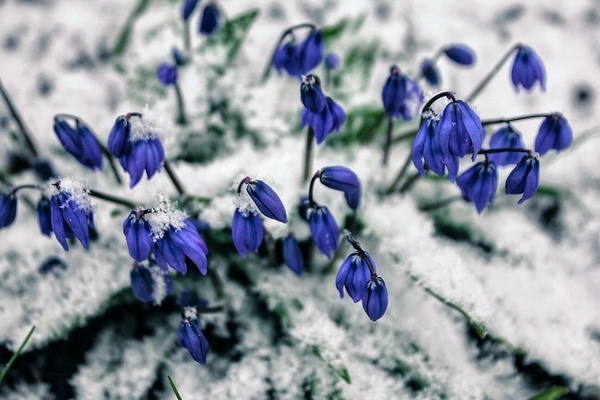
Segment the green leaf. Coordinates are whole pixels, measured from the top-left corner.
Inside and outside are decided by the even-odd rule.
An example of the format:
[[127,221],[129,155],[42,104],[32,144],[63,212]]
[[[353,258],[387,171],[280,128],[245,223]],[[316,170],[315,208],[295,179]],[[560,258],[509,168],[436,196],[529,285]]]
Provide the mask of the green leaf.
[[135,22],[146,10],[149,7],[151,0],[139,0],[135,7],[127,19],[125,23],[117,37],[114,47],[112,51],[112,56],[119,56],[123,54],[128,44],[133,30],[133,26]]
[[14,362],[18,357],[32,335],[35,329],[35,324],[30,330],[21,344],[17,350],[10,359],[7,363],[2,370],[0,374],[0,385],[8,372],[10,368]]
[[182,398],[179,393],[174,382],[173,381],[170,375],[167,375],[167,378],[172,389],[175,395],[178,400],[182,400]]
[[353,19],[345,17],[335,24],[330,26],[323,27],[322,30],[324,42],[329,45],[331,44],[329,43],[338,39],[347,31],[355,33],[362,25],[366,18],[366,14],[362,14]]
[[374,138],[379,132],[383,122],[386,120],[386,115],[382,107],[360,107],[348,111],[345,123],[343,127],[342,134],[338,135],[333,135],[329,138],[327,143],[333,145],[346,145],[352,143],[372,143]]
[[380,42],[377,40],[373,40],[369,42],[363,42],[351,47],[344,57],[344,64],[340,75],[346,77],[343,79],[359,79],[361,89],[366,89],[369,83],[372,72],[380,46]]
[[556,400],[569,392],[569,389],[565,387],[553,387],[546,390],[534,396],[529,398],[528,400]]
[[321,343],[322,344],[313,344],[309,346],[310,349],[314,355],[321,360],[339,376],[346,382],[350,384],[351,382],[351,378],[349,372],[342,359],[340,355],[329,346],[325,344]]
[[226,62],[227,64],[231,63],[237,54],[246,36],[251,25],[259,14],[259,9],[253,9],[227,21],[212,35],[207,39],[205,46],[200,46],[200,51],[203,51],[205,47],[223,46],[226,50]]

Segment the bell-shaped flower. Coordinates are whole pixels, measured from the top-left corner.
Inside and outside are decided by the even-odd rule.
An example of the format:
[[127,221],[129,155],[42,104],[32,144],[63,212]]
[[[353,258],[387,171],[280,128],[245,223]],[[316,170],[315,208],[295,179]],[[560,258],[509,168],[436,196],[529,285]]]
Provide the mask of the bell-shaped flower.
[[371,278],[372,274],[376,272],[376,264],[368,252],[354,252],[347,257],[341,265],[336,277],[336,286],[342,299],[344,295],[344,288],[355,303],[363,299],[367,284]]
[[0,229],[10,226],[14,222],[16,218],[17,208],[17,199],[14,193],[8,192],[10,193],[2,193],[0,196]]
[[324,64],[326,69],[331,71],[337,69],[339,66],[340,62],[340,58],[337,54],[333,52],[330,52],[325,55]]
[[50,200],[46,196],[42,196],[39,201],[37,205],[37,212],[38,222],[40,229],[41,233],[49,237],[52,230],[51,215],[51,211]]
[[165,158],[164,149],[161,141],[158,137],[143,139],[131,142],[131,148],[129,152],[119,159],[121,166],[130,174],[130,188],[133,188],[141,179],[145,171],[149,180],[160,168]]
[[421,62],[420,67],[420,72],[430,86],[438,86],[441,80],[439,71],[437,67],[434,62],[430,59],[426,58]]
[[280,74],[283,69],[291,76],[299,77],[305,75],[317,66],[322,61],[324,53],[323,35],[321,30],[313,29],[307,36],[304,41],[297,44],[293,39],[284,43],[277,49],[273,58],[273,65]]
[[303,77],[302,82],[300,88],[301,100],[303,104],[310,112],[315,113],[320,113],[325,106],[326,100],[319,83],[318,78],[314,75],[310,74]]
[[521,160],[510,173],[506,181],[505,188],[505,194],[524,194],[518,202],[519,204],[533,196],[536,192],[539,185],[539,176],[540,172],[539,167],[539,158],[535,155],[524,155]]
[[232,225],[232,237],[234,245],[238,252],[245,258],[249,251],[257,252],[259,247],[262,242],[264,234],[263,224],[261,218],[254,212],[243,213],[237,209],[234,213]]
[[287,214],[284,206],[280,198],[271,187],[261,180],[253,180],[248,177],[244,179],[244,183],[247,183],[246,190],[259,210],[267,217],[283,223],[288,223]]
[[532,48],[524,45],[519,45],[511,70],[511,78],[513,85],[517,91],[522,87],[527,91],[531,90],[535,82],[539,82],[541,89],[545,90],[546,77],[545,73],[545,69],[542,61]]
[[463,44],[453,44],[448,46],[443,49],[444,54],[451,60],[459,65],[468,66],[475,64],[476,59],[474,51],[469,47]]
[[388,292],[385,283],[381,277],[374,277],[367,283],[362,300],[363,309],[372,321],[376,321],[382,317],[387,309],[388,305]]
[[341,191],[344,193],[348,206],[354,210],[358,208],[360,204],[361,192],[361,186],[357,175],[350,169],[344,166],[331,166],[322,168],[317,172],[320,182],[324,185],[330,188]]
[[410,78],[406,77],[405,79],[406,89],[406,94],[404,100],[400,106],[399,115],[406,121],[411,121],[414,117],[420,113],[421,107],[423,105],[424,95],[422,90],[418,84]]
[[559,152],[567,148],[572,144],[573,138],[573,134],[572,129],[564,116],[559,113],[553,113],[545,118],[539,128],[535,141],[535,151],[541,155],[545,155],[551,148]]
[[167,63],[163,63],[158,66],[157,73],[158,79],[161,84],[165,86],[173,85],[177,83],[178,75],[178,66],[174,64]]
[[413,163],[422,176],[424,176],[427,168],[440,176],[444,176],[447,167],[448,168],[449,180],[454,182],[459,167],[458,157],[446,154],[442,152],[439,142],[436,138],[437,132],[436,128],[438,121],[431,115],[424,119],[418,131],[413,143],[412,154],[412,159]]
[[184,0],[182,6],[181,13],[181,17],[183,21],[187,21],[190,17],[197,5],[199,1],[200,0]]
[[498,184],[498,175],[496,167],[493,162],[479,162],[460,175],[455,181],[461,190],[464,199],[474,204],[480,214],[492,200],[496,192]]
[[319,250],[331,260],[332,252],[337,249],[339,240],[339,229],[334,217],[326,206],[319,206],[313,210],[310,216],[310,227],[313,240]]
[[437,125],[437,136],[441,150],[446,155],[454,156],[462,158],[469,152],[473,152],[472,159],[473,162],[482,145],[484,134],[483,126],[479,117],[471,108],[468,104],[461,100],[456,100],[447,104]]
[[220,19],[221,17],[219,9],[215,4],[211,2],[204,7],[200,21],[199,26],[199,33],[203,35],[208,36],[212,34],[220,24]]
[[207,275],[207,268],[208,264],[207,259],[208,249],[205,243],[191,222],[185,219],[182,225],[171,226],[162,232],[162,236],[156,241],[155,252],[155,260],[158,265],[166,271],[169,265],[174,269],[182,274],[186,274],[188,265],[195,265],[203,275]]
[[[490,149],[502,149],[504,148],[508,149],[517,148],[523,149],[525,146],[522,138],[522,134],[511,125],[510,124],[499,129],[493,133],[490,139]],[[513,151],[504,151],[506,152],[492,153],[488,155],[489,160],[493,162],[498,166],[515,165],[522,159],[522,153]]]
[[392,117],[398,117],[400,114],[400,108],[404,102],[406,95],[406,79],[405,75],[401,73],[400,69],[397,65],[393,65],[390,69],[390,73],[384,85],[382,92],[382,100],[384,108],[387,114]]
[[144,210],[137,211],[132,211],[123,223],[123,232],[125,236],[130,256],[136,261],[141,262],[148,259],[155,246],[155,243],[150,223],[144,218],[145,213]]
[[118,158],[122,157],[130,151],[131,149],[130,135],[131,125],[129,121],[125,116],[121,115],[116,120],[109,134],[108,141],[108,151],[114,156]]
[[95,136],[91,131],[90,128],[78,119],[75,120],[76,125],[74,129],[66,120],[55,116],[53,128],[63,148],[74,157],[83,165],[91,169],[102,169],[102,151],[99,143]]
[[301,119],[301,127],[304,128],[307,124],[313,129],[317,143],[318,144],[322,143],[328,135],[334,131],[338,131],[345,121],[346,115],[342,107],[338,104],[330,97],[326,95],[326,102],[324,108],[320,113],[312,113],[306,108],[303,109]]
[[80,182],[68,179],[63,179],[54,184],[55,190],[50,199],[50,206],[51,226],[56,238],[62,246],[65,251],[69,251],[67,239],[74,236],[80,241],[84,248],[89,248],[89,235],[90,227],[93,227],[93,221],[92,206],[89,197],[87,188]]
[[299,276],[302,274],[304,263],[304,259],[298,242],[293,234],[289,233],[283,241],[283,255],[284,263],[295,273]]
[[179,346],[187,349],[194,360],[200,364],[205,365],[207,355],[209,351],[209,344],[202,332],[199,325],[198,320],[195,314],[195,308],[193,313],[187,310],[192,308],[191,307],[187,307],[178,330],[178,337],[177,342]]
[[130,272],[130,280],[132,291],[137,298],[143,302],[153,302],[156,304],[160,304],[164,298],[172,292],[172,281],[167,272],[155,265],[150,265],[140,264],[136,262]]

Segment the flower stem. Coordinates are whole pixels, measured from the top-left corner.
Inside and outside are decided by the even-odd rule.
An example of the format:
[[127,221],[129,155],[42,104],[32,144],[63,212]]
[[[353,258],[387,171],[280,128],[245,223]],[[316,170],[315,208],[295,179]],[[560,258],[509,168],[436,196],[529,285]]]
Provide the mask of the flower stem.
[[176,189],[180,196],[185,196],[186,192],[181,182],[172,167],[171,163],[166,159],[165,159],[163,164],[165,171],[169,177]]
[[191,39],[190,24],[188,19],[186,19],[183,23],[183,35],[184,47],[185,50],[188,55],[191,49]]
[[412,157],[412,150],[408,155],[404,163],[396,177],[392,183],[384,193],[388,195],[394,192],[395,188],[405,175],[407,171],[411,161]]
[[178,400],[182,400],[182,398],[177,389],[170,375],[167,375],[167,378],[172,389],[177,399]]
[[421,205],[418,207],[420,211],[427,212],[429,212],[434,211],[447,206],[453,203],[454,202],[462,199],[462,196],[458,195],[454,196],[447,197],[432,203]]
[[2,370],[0,374],[0,385],[7,374],[10,368],[15,361],[18,357],[29,340],[33,333],[35,329],[35,324],[30,330],[25,338],[17,350],[12,356]]
[[268,79],[271,69],[276,52],[282,42],[289,34],[293,34],[294,30],[302,28],[310,28],[311,31],[316,29],[315,25],[311,23],[300,23],[302,24],[295,25],[285,30],[280,37],[276,44],[262,75],[261,81],[264,82]]
[[496,119],[482,120],[481,122],[483,126],[498,124],[530,119],[540,118],[544,118],[549,117],[553,115],[553,113],[533,113],[535,114],[530,114],[519,116],[507,118],[500,118]]
[[304,166],[302,182],[306,182],[308,180],[312,166],[312,151],[314,139],[314,130],[310,125],[307,130],[306,143],[305,147],[304,162]]
[[491,149],[482,149],[477,153],[486,155],[495,153],[510,152],[520,152],[529,154],[533,154],[533,151],[529,149],[521,148],[495,148]]
[[507,52],[499,61],[488,74],[469,95],[465,98],[465,102],[470,102],[475,99],[475,98],[487,85],[492,79],[499,71],[500,69],[508,59],[513,52],[521,46],[521,44],[514,44]]
[[446,97],[446,98],[455,102],[456,100],[454,92],[450,91],[445,91],[443,92],[437,93],[437,94],[431,97],[423,107],[421,113],[421,119],[423,118],[423,114],[425,114],[432,106],[435,102],[441,98]]
[[398,193],[402,194],[406,193],[412,186],[421,176],[420,172],[415,172],[414,174],[410,176],[406,179],[404,184],[399,188]]
[[312,178],[310,182],[309,189],[309,193],[308,198],[309,202],[309,206],[313,208],[318,206],[318,204],[314,201],[313,192],[314,188],[314,184],[319,175],[318,173],[315,173]]
[[38,157],[38,152],[30,134],[24,124],[8,93],[2,84],[0,79],[0,93],[6,105],[11,116],[19,128],[19,130],[27,148],[34,157]]
[[126,199],[125,199],[92,189],[89,191],[89,195],[97,198],[117,204],[122,205],[128,208],[133,209],[137,208],[136,204]]
[[177,81],[174,85],[176,95],[178,114],[176,119],[176,123],[180,125],[185,125],[187,124],[187,120],[185,112],[184,103],[184,102],[180,86],[178,82]]
[[393,125],[394,121],[393,117],[389,116],[388,119],[388,124],[386,134],[386,138],[385,143],[383,148],[383,152],[382,165],[385,166],[388,164],[389,156],[390,151],[392,142],[392,137]]

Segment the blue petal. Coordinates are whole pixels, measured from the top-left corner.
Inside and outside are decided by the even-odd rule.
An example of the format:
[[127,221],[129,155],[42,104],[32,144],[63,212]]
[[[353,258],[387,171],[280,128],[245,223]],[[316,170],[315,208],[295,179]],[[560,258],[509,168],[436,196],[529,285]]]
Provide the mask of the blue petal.
[[311,234],[315,243],[321,252],[331,259],[332,253],[337,248],[339,239],[339,231],[337,223],[327,207],[323,206],[318,208],[311,214],[310,221]]
[[60,198],[61,194],[51,196],[50,200],[51,220],[52,231],[54,232],[56,238],[62,246],[65,251],[69,251],[68,245],[66,240],[65,223],[62,213],[61,207],[63,204]]
[[288,220],[285,208],[280,198],[272,188],[264,182],[260,180],[252,180],[246,187],[247,192],[250,196],[260,211],[267,217],[286,224]]
[[445,48],[444,51],[447,57],[456,63],[462,65],[467,66],[471,65],[475,63],[475,54],[472,49],[465,45],[461,44],[454,44]]
[[119,116],[115,121],[111,130],[109,134],[108,141],[108,149],[110,153],[114,156],[119,158],[124,156],[131,148],[131,144],[129,141],[130,134],[130,130],[131,126],[128,120],[123,116]]
[[295,237],[290,234],[284,239],[283,244],[283,256],[285,264],[295,273],[300,276],[302,273],[304,262],[300,247]]
[[374,280],[372,280],[367,284],[367,288],[364,293],[364,297],[362,298],[363,308],[366,313],[372,321],[376,321],[382,317],[387,309],[388,305],[388,292],[385,283],[382,278],[378,277]]
[[5,193],[0,196],[0,228],[4,228],[10,226],[14,221],[16,217],[17,209],[17,199],[15,195],[11,193]]

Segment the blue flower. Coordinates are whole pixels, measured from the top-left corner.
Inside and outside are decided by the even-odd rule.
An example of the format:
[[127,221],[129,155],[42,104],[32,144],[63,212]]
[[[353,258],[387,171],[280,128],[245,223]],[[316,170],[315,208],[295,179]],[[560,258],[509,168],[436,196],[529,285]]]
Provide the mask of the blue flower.
[[442,113],[441,119],[437,125],[437,136],[443,153],[451,156],[462,157],[469,152],[473,153],[472,158],[473,162],[482,145],[484,134],[483,128],[480,119],[467,103],[461,100],[456,100],[447,104]]
[[445,154],[442,151],[439,142],[436,137],[437,133],[436,129],[438,122],[431,114],[423,120],[413,143],[412,154],[412,160],[419,173],[424,176],[426,167],[438,175],[443,177],[448,167],[449,181],[454,182],[458,169],[458,157]]
[[543,91],[545,89],[545,83],[546,79],[544,66],[542,61],[532,48],[521,44],[517,49],[517,52],[512,66],[511,75],[511,79],[514,87],[518,91],[520,86],[529,91],[532,87],[538,81]]
[[385,283],[381,277],[375,277],[367,283],[362,300],[363,309],[372,321],[376,321],[382,317],[387,309],[388,305],[388,292]]
[[209,344],[202,332],[199,326],[198,319],[194,317],[190,317],[184,316],[178,329],[178,337],[177,342],[179,346],[187,349],[194,360],[204,366],[206,362],[206,357],[209,351]]
[[207,259],[208,250],[206,244],[190,221],[185,219],[182,226],[171,226],[163,232],[163,236],[156,241],[155,252],[155,260],[158,265],[166,271],[169,265],[182,274],[186,274],[188,265],[195,265],[203,275],[207,275],[207,268],[208,264]]
[[431,59],[426,58],[421,62],[420,67],[420,71],[422,75],[430,86],[438,86],[441,80],[439,70]]
[[320,113],[313,113],[306,108],[303,109],[301,119],[301,127],[303,128],[308,124],[313,129],[317,143],[318,144],[322,143],[328,135],[334,131],[339,131],[341,125],[345,122],[346,116],[344,110],[330,97],[326,95],[326,103],[323,109]]
[[116,120],[109,134],[108,141],[108,151],[114,156],[118,158],[122,157],[131,151],[130,135],[131,125],[129,119],[122,115],[116,118]]
[[[523,149],[525,146],[520,132],[516,130],[513,126],[509,124],[493,133],[490,139],[490,149],[513,148],[519,148]],[[506,152],[492,153],[488,155],[490,161],[493,161],[497,166],[513,165],[518,163],[522,157],[522,153],[511,151]]]
[[465,45],[461,44],[454,44],[446,47],[443,50],[446,56],[451,60],[460,65],[469,66],[475,63],[475,54],[472,49]]
[[416,82],[407,77],[405,79],[406,88],[406,92],[404,100],[402,104],[400,105],[399,114],[406,121],[411,121],[414,117],[420,113],[420,109],[423,103],[424,96],[423,92],[419,86]]
[[553,149],[559,152],[567,148],[572,144],[573,138],[572,129],[564,116],[559,113],[553,113],[544,119],[538,131],[535,141],[535,151],[542,155]]
[[334,70],[338,68],[340,63],[340,59],[338,55],[336,53],[330,52],[326,54],[324,61],[325,66],[327,70]]
[[38,222],[40,229],[41,233],[49,237],[52,230],[51,217],[51,213],[50,200],[46,196],[42,196],[39,201],[37,207],[37,212]]
[[164,149],[160,140],[158,137],[151,137],[131,142],[130,151],[118,160],[124,169],[130,176],[130,188],[133,188],[140,180],[145,170],[148,180],[159,170],[165,158]]
[[4,193],[0,195],[0,229],[10,226],[14,222],[16,218],[17,208],[17,200],[16,196],[12,193]]
[[157,73],[158,79],[161,84],[165,86],[173,85],[177,83],[178,75],[178,69],[177,65],[168,63],[163,63],[158,66]]
[[391,116],[396,117],[400,115],[400,108],[405,99],[406,93],[406,79],[405,75],[401,73],[400,69],[397,65],[393,65],[390,69],[390,74],[385,83],[382,92],[382,100],[384,108],[387,114]]
[[461,190],[464,199],[473,203],[480,214],[492,200],[496,192],[498,184],[498,174],[494,162],[479,162],[470,168],[458,177],[456,182]]
[[55,192],[50,198],[50,206],[51,226],[56,238],[62,246],[65,251],[68,251],[67,239],[74,236],[80,241],[84,248],[89,248],[89,233],[90,227],[93,227],[93,217],[91,204],[85,188],[81,184],[74,181],[66,180],[55,182]]
[[321,183],[330,188],[344,192],[344,193],[348,206],[354,210],[356,210],[360,204],[361,192],[361,186],[357,175],[350,169],[344,166],[328,166],[320,169],[317,173]]
[[238,252],[244,257],[246,256],[249,251],[257,252],[259,247],[262,242],[264,233],[263,224],[261,219],[255,212],[249,212],[245,214],[236,209],[233,219],[232,226],[232,237],[234,245]]
[[154,302],[159,305],[163,299],[172,292],[172,282],[167,272],[163,270],[155,265],[148,266],[144,264],[134,263],[130,273],[130,280],[132,291],[137,298],[143,302]]
[[337,250],[339,238],[339,228],[333,216],[326,206],[319,206],[313,210],[310,216],[310,228],[313,239],[318,249],[330,259],[333,251]]
[[181,18],[185,21],[188,20],[191,15],[196,7],[199,1],[200,0],[184,0],[182,6]]
[[246,190],[247,192],[263,215],[267,217],[286,224],[288,220],[285,208],[280,198],[271,187],[261,180],[253,180],[247,176],[242,183],[247,183]]
[[314,75],[310,74],[302,78],[301,87],[300,85],[301,100],[303,104],[310,112],[314,113],[318,113],[322,112],[326,102],[325,97],[320,86],[319,79]]
[[[372,274],[376,272],[376,264],[368,252],[355,252],[351,254],[345,259],[337,273],[336,280],[336,287],[340,294],[342,299],[344,295],[343,291],[345,287],[347,294],[352,298],[355,303],[359,301],[363,298],[368,283],[371,278]],[[373,271],[369,268],[369,264]]]
[[519,204],[533,196],[536,192],[539,185],[539,159],[534,155],[524,155],[521,160],[510,173],[506,181],[505,188],[505,194],[523,194],[522,198],[518,201]]
[[279,73],[284,70],[291,76],[295,76],[299,77],[306,74],[317,66],[323,59],[324,48],[322,31],[313,28],[304,41],[296,45],[293,39],[283,44],[277,49],[273,58],[273,64]]
[[123,232],[125,236],[130,256],[136,261],[141,262],[148,259],[155,246],[155,242],[152,233],[152,229],[150,223],[144,218],[145,212],[142,210],[137,212],[132,211],[123,223]]
[[100,144],[88,126],[83,123],[79,119],[75,119],[76,126],[74,128],[63,119],[55,117],[53,128],[61,144],[65,150],[73,156],[83,165],[91,169],[102,169],[102,150]]
[[304,261],[300,247],[295,237],[292,233],[289,233],[283,241],[283,258],[286,265],[295,273],[300,276],[302,274],[304,263]]
[[310,213],[312,209],[311,206],[310,200],[309,200],[308,196],[301,196],[297,205],[297,209],[299,217],[306,222],[309,222],[310,218]]
[[211,2],[205,6],[200,20],[199,29],[199,33],[203,35],[211,35],[219,25],[220,21],[220,12],[218,8],[215,4]]

